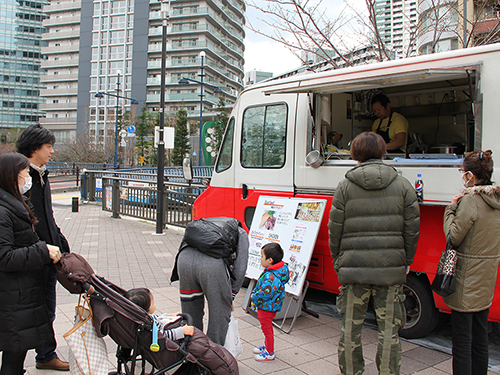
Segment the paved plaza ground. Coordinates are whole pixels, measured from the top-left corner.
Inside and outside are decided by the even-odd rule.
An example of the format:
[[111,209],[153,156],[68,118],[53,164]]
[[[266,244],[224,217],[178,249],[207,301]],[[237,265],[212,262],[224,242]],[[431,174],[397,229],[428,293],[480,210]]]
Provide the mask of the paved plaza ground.
[[[80,204],[78,213],[71,212],[71,198],[79,192],[53,194],[54,213],[57,222],[68,239],[73,252],[83,255],[93,267],[97,274],[126,289],[134,287],[146,287],[151,289],[155,297],[158,312],[180,312],[178,282],[171,284],[169,279],[176,253],[183,234],[179,229],[166,229],[163,235],[155,235],[155,224],[128,218],[112,219],[110,213],[102,211],[100,205],[90,204]],[[340,333],[340,319],[319,313],[319,319],[304,313],[297,319],[290,335],[276,329],[276,358],[274,362],[259,363],[253,359],[252,348],[263,344],[263,336],[257,320],[241,308],[245,290],[243,289],[236,298],[234,315],[239,319],[239,328],[243,346],[243,353],[238,360],[241,375],[266,374],[327,374],[332,375],[339,374],[337,358],[337,345]],[[433,375],[451,374],[451,355],[425,348],[407,341],[402,341],[403,352],[401,374]],[[78,296],[69,294],[63,287],[58,286],[57,294],[58,302],[55,328],[58,344],[58,353],[65,360],[68,356],[68,348],[62,335],[71,328]],[[366,364],[365,375],[377,374],[374,361],[377,341],[377,331],[363,327],[363,347]],[[37,370],[34,365],[35,352],[30,350],[25,364],[28,375],[54,375],[62,373],[46,370]],[[108,336],[106,342],[109,355],[109,367],[112,371],[116,365],[115,353],[116,345]],[[491,370],[490,374],[500,374]]]

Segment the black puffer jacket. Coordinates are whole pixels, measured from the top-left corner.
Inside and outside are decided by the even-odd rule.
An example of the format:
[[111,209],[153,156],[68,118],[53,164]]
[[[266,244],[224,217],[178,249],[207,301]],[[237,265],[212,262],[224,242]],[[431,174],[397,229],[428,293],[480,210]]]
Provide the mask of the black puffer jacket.
[[39,240],[33,229],[28,213],[20,201],[2,189],[0,189],[0,345],[0,351],[17,352],[38,347],[48,346],[54,343],[54,337],[44,299],[44,273],[48,270],[48,266],[52,261],[45,243]]

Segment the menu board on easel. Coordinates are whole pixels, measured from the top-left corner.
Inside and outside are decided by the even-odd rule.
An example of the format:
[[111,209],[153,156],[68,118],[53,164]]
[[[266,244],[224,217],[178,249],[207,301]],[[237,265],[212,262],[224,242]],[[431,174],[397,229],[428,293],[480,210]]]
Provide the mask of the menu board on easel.
[[326,199],[310,199],[262,196],[258,200],[249,235],[250,244],[248,265],[246,275],[249,279],[258,279],[263,269],[260,260],[262,246],[270,242],[276,242],[280,244],[284,251],[283,261],[288,264],[290,279],[286,287],[286,292],[296,295],[300,295],[304,283],[326,204]]

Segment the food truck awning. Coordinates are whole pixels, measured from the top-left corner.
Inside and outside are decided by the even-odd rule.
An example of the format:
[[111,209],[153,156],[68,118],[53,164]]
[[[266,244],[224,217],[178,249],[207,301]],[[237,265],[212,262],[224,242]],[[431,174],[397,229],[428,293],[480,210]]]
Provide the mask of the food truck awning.
[[475,67],[458,67],[460,68],[438,69],[420,69],[407,72],[395,72],[394,69],[387,69],[375,71],[368,69],[361,71],[346,72],[346,74],[339,74],[341,70],[335,71],[330,74],[313,74],[310,78],[302,76],[300,80],[295,80],[290,82],[277,85],[263,89],[266,95],[282,93],[319,93],[328,94],[344,92],[350,92],[373,89],[380,89],[387,87],[401,86],[415,84],[420,84],[426,82],[449,81],[460,79],[467,79],[469,72],[475,69]]

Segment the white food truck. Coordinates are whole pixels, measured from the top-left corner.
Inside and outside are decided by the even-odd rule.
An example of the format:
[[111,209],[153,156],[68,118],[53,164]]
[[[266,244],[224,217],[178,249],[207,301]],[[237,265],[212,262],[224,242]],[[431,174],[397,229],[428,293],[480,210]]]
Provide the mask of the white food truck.
[[[493,151],[493,158],[500,164],[500,44],[486,46],[316,73],[297,75],[282,79],[271,80],[251,86],[242,92],[235,103],[209,186],[194,203],[194,218],[224,216],[238,218],[249,231],[259,195],[271,196],[327,199],[327,206],[318,235],[307,276],[310,287],[338,294],[339,285],[328,246],[328,214],[337,184],[356,163],[349,156],[349,141],[362,131],[370,131],[376,118],[371,109],[370,97],[381,92],[388,96],[393,110],[405,116],[409,123],[407,154],[388,154],[384,162],[393,166],[413,184],[420,173],[424,184],[424,196],[421,205],[421,230],[416,256],[405,286],[407,317],[407,324],[401,335],[409,338],[424,336],[436,327],[443,312],[449,312],[442,299],[431,291],[430,285],[435,275],[438,258],[445,245],[443,226],[444,208],[462,188],[461,176],[458,172],[464,153],[480,149]],[[490,312],[490,321],[500,321],[500,293],[496,293]],[[498,182],[499,172],[495,172],[493,180]]]

